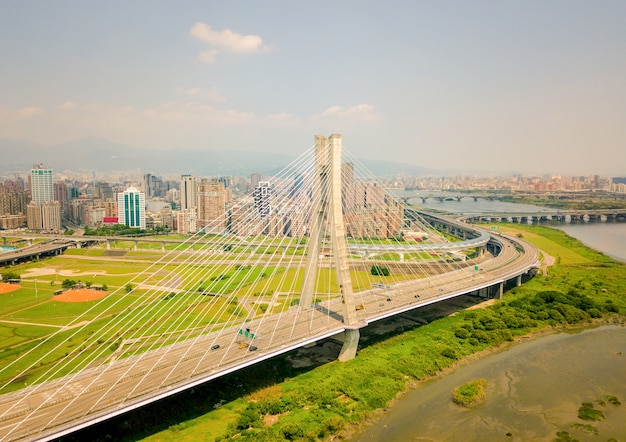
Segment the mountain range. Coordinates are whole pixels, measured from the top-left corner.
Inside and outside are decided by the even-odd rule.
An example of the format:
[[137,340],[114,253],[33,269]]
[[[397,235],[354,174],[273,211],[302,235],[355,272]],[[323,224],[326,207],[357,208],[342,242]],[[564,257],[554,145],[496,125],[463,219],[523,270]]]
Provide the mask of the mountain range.
[[[98,138],[81,139],[53,145],[45,145],[17,139],[0,139],[0,172],[26,172],[39,163],[54,170],[93,171],[107,172],[134,169],[157,174],[174,174],[187,173],[199,176],[232,175],[247,175],[256,172],[266,175],[273,175],[294,160],[294,156],[276,153],[226,150],[213,150],[199,151],[180,148],[163,151],[151,151]],[[397,162],[360,159],[358,160],[376,176],[391,176],[398,175],[417,176],[441,174],[435,170]]]

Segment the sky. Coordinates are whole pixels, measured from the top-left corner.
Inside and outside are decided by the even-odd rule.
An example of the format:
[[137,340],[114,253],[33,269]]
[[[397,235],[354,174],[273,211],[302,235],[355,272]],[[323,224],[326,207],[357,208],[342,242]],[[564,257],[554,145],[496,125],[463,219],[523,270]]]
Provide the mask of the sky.
[[344,149],[359,158],[394,161],[431,168],[463,171],[626,175],[626,0],[525,0],[423,1],[419,0],[213,1],[110,0],[105,2],[5,0],[0,9],[0,138],[24,140],[50,145],[95,137],[151,151],[179,149],[256,151],[299,155],[313,145],[315,134],[342,133]]

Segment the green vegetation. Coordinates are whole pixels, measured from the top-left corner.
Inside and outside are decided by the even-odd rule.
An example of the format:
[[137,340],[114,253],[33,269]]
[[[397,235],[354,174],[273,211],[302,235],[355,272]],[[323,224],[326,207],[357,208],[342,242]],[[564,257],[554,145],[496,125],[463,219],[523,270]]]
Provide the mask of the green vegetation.
[[8,271],[10,272],[3,272],[0,276],[1,276],[0,280],[5,281],[12,280],[19,280],[21,277],[19,273]]
[[454,389],[452,399],[457,404],[465,407],[469,407],[480,403],[484,401],[486,397],[486,391],[487,381],[484,379],[480,378],[471,381]]
[[388,276],[390,275],[390,271],[387,267],[383,267],[379,265],[372,265],[370,271],[371,275],[378,276]]
[[[502,230],[512,234],[522,232],[525,240],[535,243],[547,254],[559,258],[546,276],[537,276],[523,285],[509,290],[504,299],[490,308],[459,312],[454,316],[426,318],[427,325],[414,324],[403,328],[405,333],[367,336],[365,330],[357,358],[345,363],[336,361],[310,368],[292,367],[287,356],[274,358],[125,416],[93,431],[100,439],[104,433],[114,439],[138,439],[162,430],[148,439],[164,441],[185,439],[220,440],[320,440],[337,434],[347,425],[360,422],[376,410],[383,408],[412,381],[427,379],[459,360],[483,349],[505,343],[539,328],[568,326],[572,324],[623,322],[626,302],[623,282],[626,278],[626,266],[591,250],[561,232],[541,227],[503,225]],[[240,288],[251,280],[254,269],[233,273],[234,266],[218,266],[207,271],[201,290],[210,290],[211,284],[221,284],[223,289],[231,288],[232,292],[206,311],[204,301],[209,297],[192,289],[186,296],[184,307],[191,315],[182,322],[177,312],[150,327],[151,333],[158,337],[172,325],[178,331],[190,325],[222,320],[241,313]],[[25,287],[2,298],[0,317],[14,314],[34,323],[44,317],[47,323],[65,325],[76,314],[86,309],[82,304],[62,304],[51,301],[53,288],[47,285],[47,292],[39,285],[40,301],[46,298],[48,303],[36,308],[32,282]],[[63,264],[89,273],[105,268],[107,275],[88,280],[123,290],[131,275],[138,274],[149,266],[152,252],[134,252],[147,262],[104,263],[88,258],[93,251],[85,250],[81,260],[64,257]],[[266,269],[263,281],[244,287],[251,293],[258,293],[256,310],[287,308],[296,298],[292,294],[277,295],[276,305],[268,306],[268,296],[281,292],[295,279],[303,277],[300,269]],[[0,366],[4,366],[20,353],[34,346],[40,338],[55,329],[31,325],[22,327],[14,325],[0,327],[0,337],[10,343],[0,354]],[[90,334],[105,327],[107,319],[103,317],[69,340],[69,334],[59,334],[51,344],[60,344],[59,350],[43,361],[43,367],[68,353],[82,351],[88,355],[101,345],[90,340]],[[130,293],[105,297],[106,302],[119,301],[114,311],[124,328],[132,313],[125,310],[129,298],[146,297],[145,309],[151,299],[138,289]],[[122,337],[113,334],[101,337],[109,355],[119,347]],[[352,274],[355,286],[364,285],[372,279],[366,272]],[[336,281],[330,272],[321,272],[324,285],[336,290]],[[51,309],[61,309],[64,318],[48,318]],[[36,264],[23,264],[10,270],[22,273]],[[54,282],[55,275],[36,278]],[[160,300],[168,296],[169,290],[156,295]],[[133,338],[132,331],[122,339]],[[606,397],[608,403],[620,401]],[[169,335],[158,342],[168,342]]]
[[[296,376],[286,368],[283,359],[278,358],[254,369],[254,374],[238,373],[238,381],[263,373],[269,377],[245,385],[245,390],[223,406],[229,409],[196,414],[193,420],[185,422],[185,430],[175,425],[146,440],[174,440],[195,435],[217,440],[320,440],[336,434],[348,424],[360,421],[377,409],[384,408],[397,393],[406,389],[407,381],[426,379],[459,359],[488,347],[504,343],[538,328],[567,326],[595,321],[624,321],[623,316],[615,316],[626,311],[626,298],[622,281],[626,278],[626,266],[591,250],[559,231],[525,226],[521,229],[526,240],[538,243],[543,251],[553,256],[562,255],[561,263],[549,270],[548,276],[538,276],[521,286],[508,291],[504,300],[489,308],[460,312],[454,316],[441,318],[382,340],[368,341],[368,345],[360,349],[357,358],[345,363],[331,362]],[[558,440],[571,440],[565,431]]]
[[168,229],[161,226],[157,226],[152,230],[139,229],[120,224],[114,224],[109,226],[102,226],[95,228],[85,227],[84,235],[91,236],[124,236],[151,235],[168,232]]
[[519,197],[512,195],[504,195],[495,197],[495,199],[506,202],[536,205],[560,209],[577,210],[591,210],[614,209],[622,209],[626,208],[626,200],[607,196],[594,195],[590,193],[588,197],[578,197],[574,199],[555,199],[541,196],[531,197]]
[[588,402],[584,402],[579,408],[578,413],[578,417],[583,420],[587,420],[594,421],[603,420],[605,417],[604,413],[600,410],[594,408],[593,404]]

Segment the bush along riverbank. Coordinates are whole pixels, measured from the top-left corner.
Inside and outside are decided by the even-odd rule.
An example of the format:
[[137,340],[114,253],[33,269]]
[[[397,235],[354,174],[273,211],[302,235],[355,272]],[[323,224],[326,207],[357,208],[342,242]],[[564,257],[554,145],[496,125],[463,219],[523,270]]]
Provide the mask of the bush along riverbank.
[[416,322],[401,332],[363,340],[356,358],[344,363],[333,361],[312,368],[298,369],[291,365],[287,356],[274,359],[120,418],[108,424],[105,432],[96,430],[90,437],[97,439],[141,439],[158,441],[181,440],[220,440],[259,441],[293,440],[312,441],[341,437],[389,406],[393,399],[419,381],[432,377],[484,350],[499,347],[531,333],[582,324],[624,323],[626,308],[626,266],[590,249],[558,230],[530,226],[520,228],[516,225],[503,227],[510,233],[523,235],[526,240],[536,243],[544,252],[556,258],[557,264],[544,276],[539,275],[528,282],[505,293],[504,299],[487,308],[459,311],[441,318],[425,317],[421,326]]

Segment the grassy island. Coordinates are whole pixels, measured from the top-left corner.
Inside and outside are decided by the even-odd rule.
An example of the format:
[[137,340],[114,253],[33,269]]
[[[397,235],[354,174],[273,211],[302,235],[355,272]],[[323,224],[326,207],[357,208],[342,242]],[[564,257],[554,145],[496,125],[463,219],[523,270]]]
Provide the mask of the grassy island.
[[476,405],[484,401],[486,397],[487,380],[480,378],[479,379],[475,379],[454,389],[452,398],[455,403],[462,406],[468,407]]

